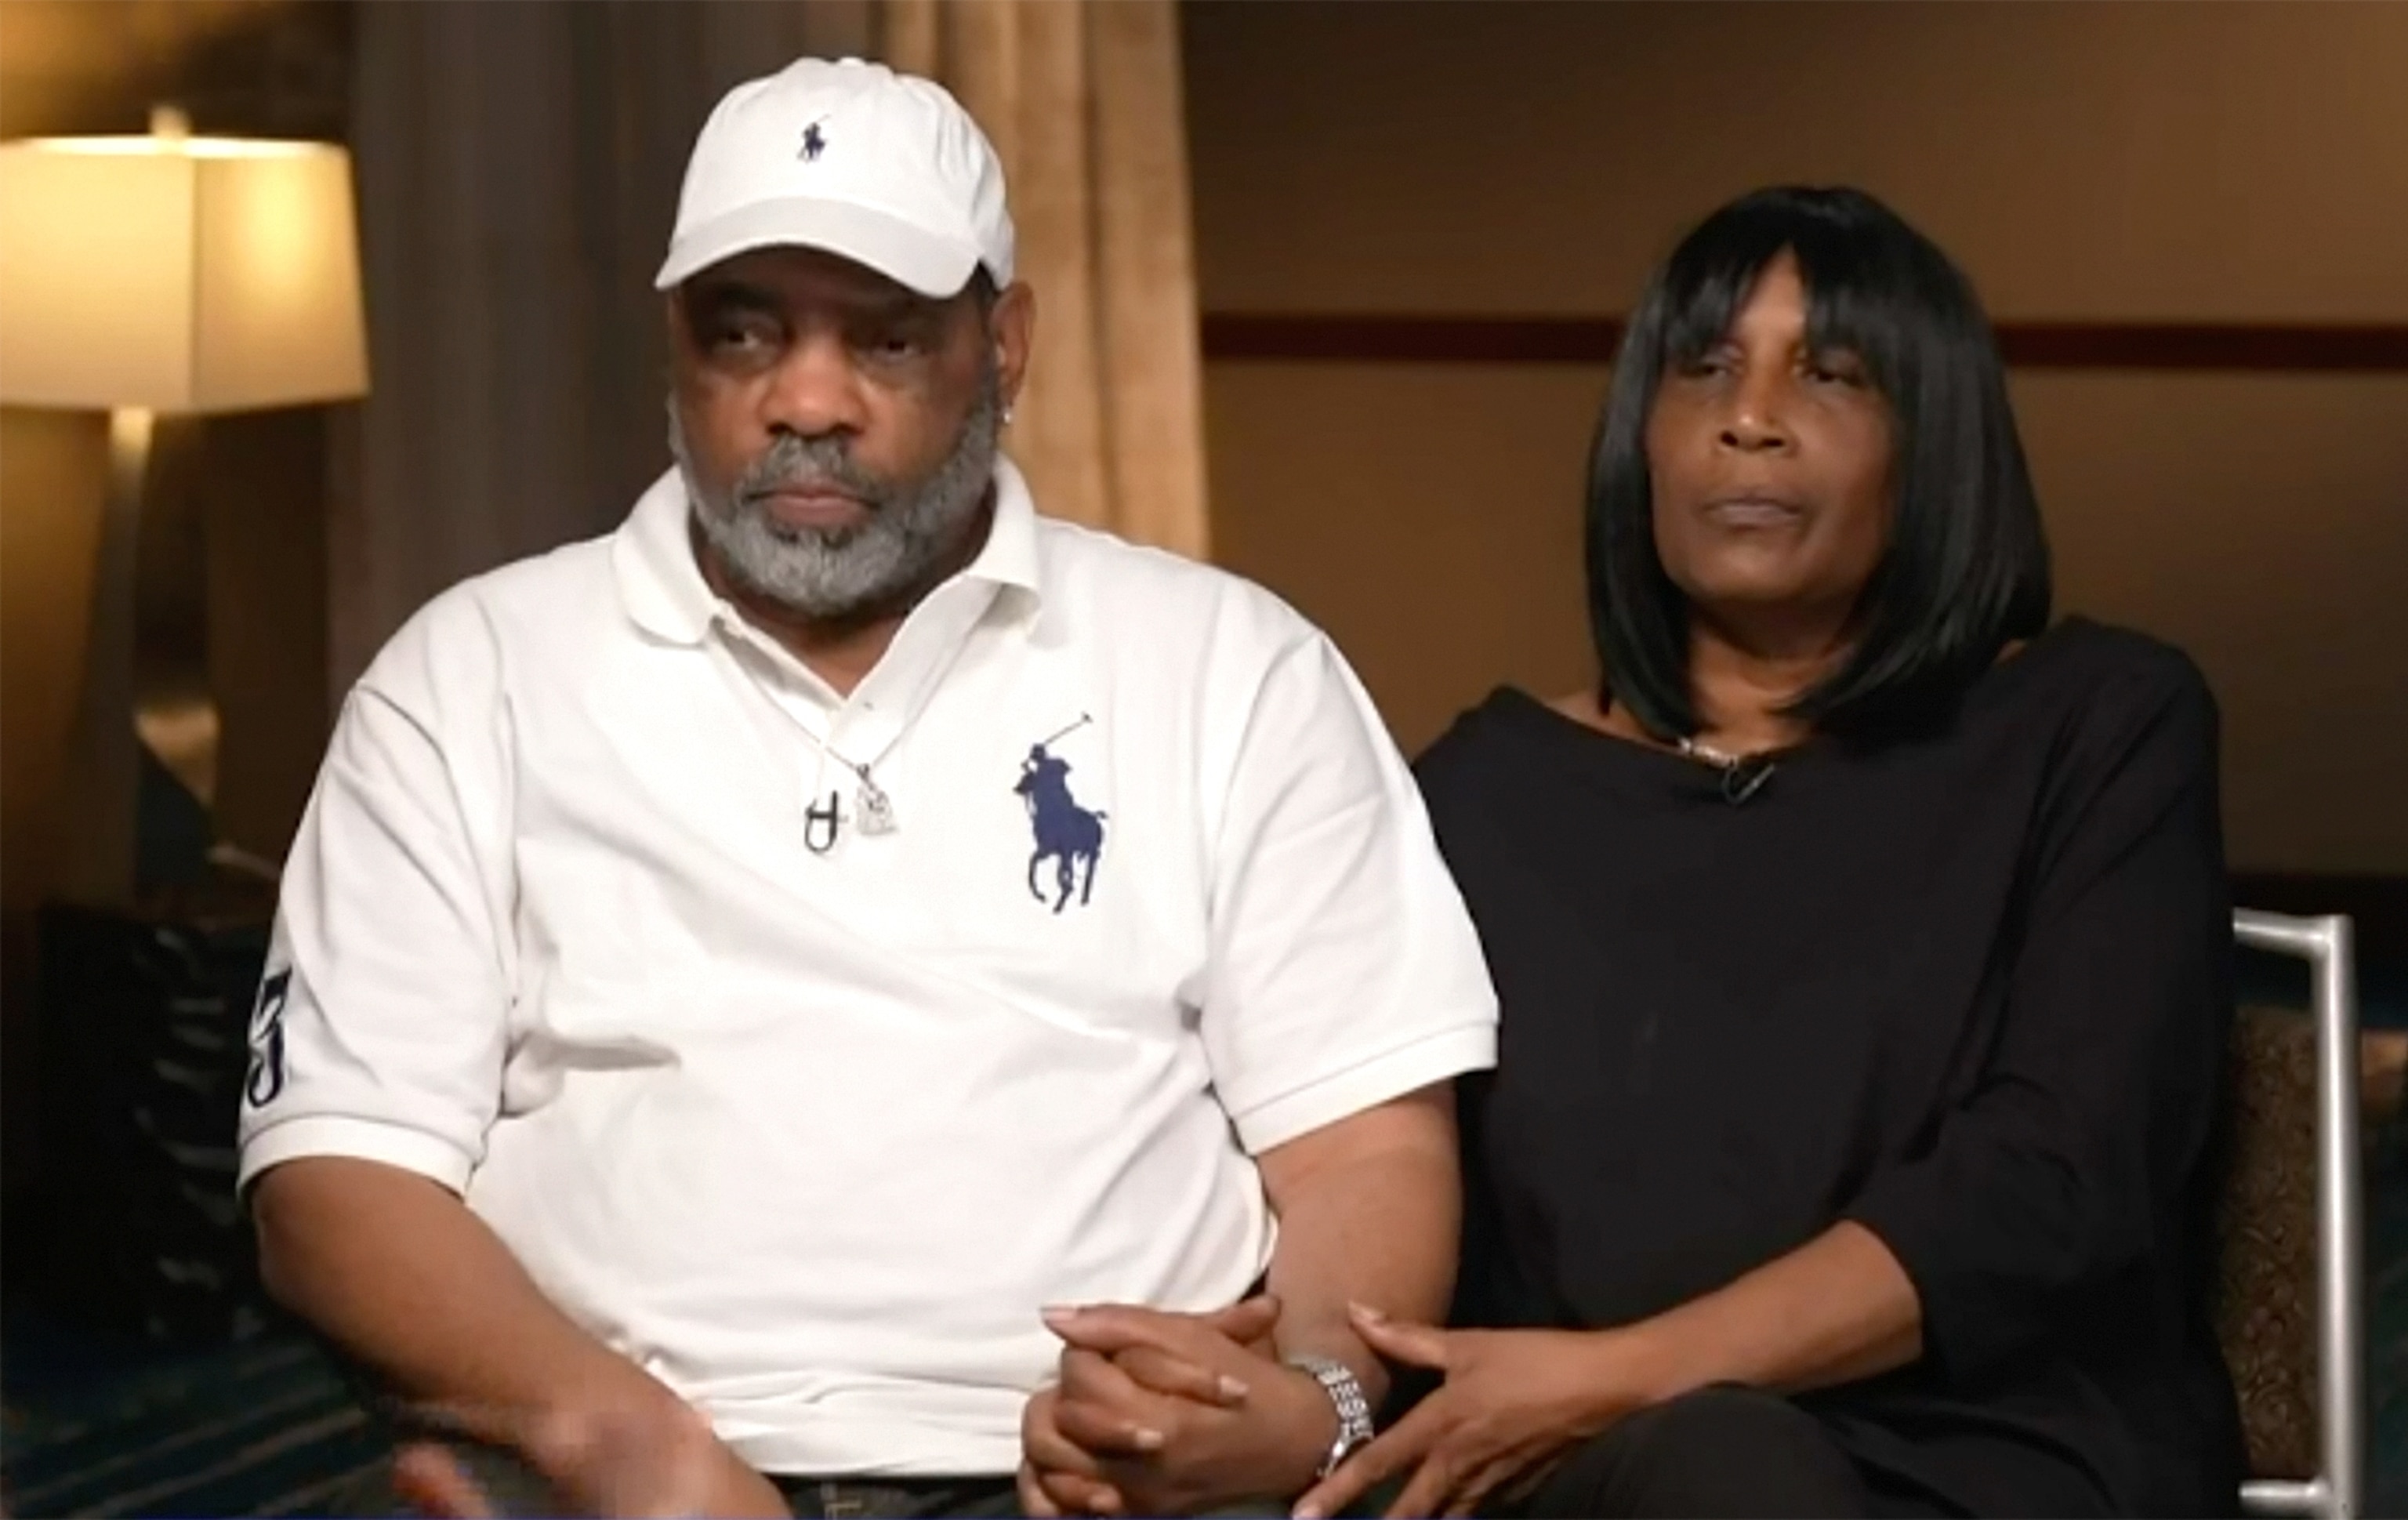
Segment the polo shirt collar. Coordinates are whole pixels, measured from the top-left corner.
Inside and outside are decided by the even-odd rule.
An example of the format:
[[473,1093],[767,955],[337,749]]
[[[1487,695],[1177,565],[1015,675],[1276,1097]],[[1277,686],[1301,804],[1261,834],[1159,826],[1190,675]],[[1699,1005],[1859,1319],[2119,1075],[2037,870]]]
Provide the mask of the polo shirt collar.
[[[644,632],[673,644],[700,644],[717,620],[738,615],[709,584],[697,562],[690,533],[690,505],[681,474],[672,466],[647,490],[611,540],[610,552],[617,583],[628,615]],[[1041,594],[1036,507],[1024,476],[1009,459],[998,453],[995,472],[996,504],[987,538],[977,556],[955,579],[1020,589],[1033,598]]]

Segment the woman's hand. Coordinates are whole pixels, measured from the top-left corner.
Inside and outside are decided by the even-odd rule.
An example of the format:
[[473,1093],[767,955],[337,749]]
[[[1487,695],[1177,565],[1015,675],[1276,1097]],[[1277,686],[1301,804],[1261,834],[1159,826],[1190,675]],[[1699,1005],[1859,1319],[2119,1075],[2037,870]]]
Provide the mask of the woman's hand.
[[1454,1331],[1392,1321],[1358,1305],[1353,1315],[1357,1331],[1371,1347],[1392,1361],[1440,1370],[1445,1381],[1395,1426],[1349,1457],[1337,1471],[1304,1495],[1293,1513],[1302,1520],[1337,1514],[1376,1484],[1402,1471],[1412,1474],[1386,1513],[1391,1516],[1469,1515],[1490,1494],[1533,1484],[1580,1443],[1649,1401],[1616,1333],[1547,1330]]

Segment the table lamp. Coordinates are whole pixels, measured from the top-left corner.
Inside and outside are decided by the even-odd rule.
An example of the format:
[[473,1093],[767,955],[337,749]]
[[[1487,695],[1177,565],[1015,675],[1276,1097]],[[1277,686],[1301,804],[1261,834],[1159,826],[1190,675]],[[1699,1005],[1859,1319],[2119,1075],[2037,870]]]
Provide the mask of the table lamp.
[[367,379],[351,164],[342,148],[318,143],[191,136],[180,112],[154,111],[150,136],[68,137],[0,142],[0,404],[108,411],[110,467],[93,585],[86,668],[68,777],[71,833],[60,887],[68,899],[104,906],[126,906],[135,897],[139,756],[135,695],[136,556],[140,505],[154,416],[226,412],[331,401],[364,395]]

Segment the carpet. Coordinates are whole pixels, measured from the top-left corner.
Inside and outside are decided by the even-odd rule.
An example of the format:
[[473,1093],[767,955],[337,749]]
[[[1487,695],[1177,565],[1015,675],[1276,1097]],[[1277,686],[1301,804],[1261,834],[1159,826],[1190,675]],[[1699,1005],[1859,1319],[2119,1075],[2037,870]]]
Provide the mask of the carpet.
[[330,1496],[387,1455],[340,1375],[312,1341],[290,1332],[267,1333],[228,1347],[180,1349],[143,1345],[46,1319],[13,1305],[0,1322],[0,1385],[5,1385],[5,1423],[0,1423],[0,1478],[8,1513],[20,1517],[276,1516],[323,1513]]

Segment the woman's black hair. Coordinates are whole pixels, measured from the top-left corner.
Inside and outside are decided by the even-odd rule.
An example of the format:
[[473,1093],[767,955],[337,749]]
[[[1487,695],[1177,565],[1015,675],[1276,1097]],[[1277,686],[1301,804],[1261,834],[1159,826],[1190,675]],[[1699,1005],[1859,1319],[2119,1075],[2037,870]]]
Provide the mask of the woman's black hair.
[[1788,710],[1822,731],[1867,736],[1940,722],[2008,642],[2039,634],[2050,620],[2049,554],[1991,327],[1967,279],[1938,247],[1871,195],[1851,188],[1762,189],[1721,208],[1685,237],[1650,281],[1621,346],[1593,453],[1586,512],[1586,564],[1592,632],[1604,672],[1605,695],[1659,738],[1687,737],[1698,727],[1689,680],[1688,602],[1664,571],[1654,538],[1646,426],[1662,376],[1721,342],[1763,271],[1784,252],[1793,256],[1809,300],[1809,342],[1856,352],[1893,413],[1895,511],[1889,543],[1856,608],[1850,655]]

